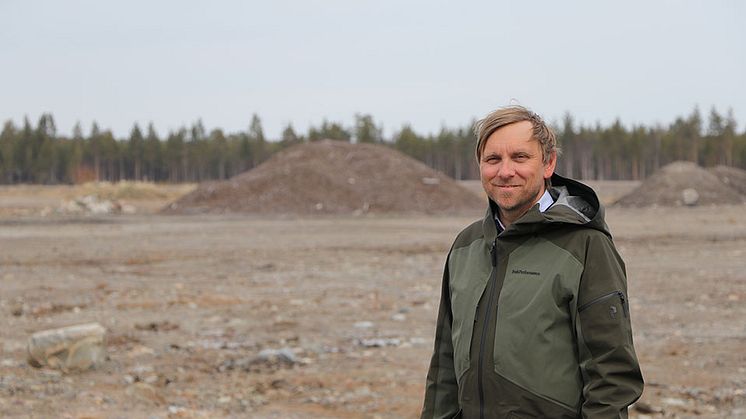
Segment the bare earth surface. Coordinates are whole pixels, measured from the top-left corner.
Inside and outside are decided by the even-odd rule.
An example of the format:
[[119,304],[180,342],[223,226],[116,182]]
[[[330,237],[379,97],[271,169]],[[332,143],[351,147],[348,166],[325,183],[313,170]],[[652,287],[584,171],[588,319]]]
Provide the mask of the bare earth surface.
[[[157,216],[140,213],[126,216],[40,216],[32,210],[0,217],[0,417],[137,418],[195,417],[322,418],[415,418],[419,412],[433,337],[442,266],[453,235],[479,215],[458,217],[368,216],[359,217],[293,218],[238,216]],[[607,217],[617,244],[627,264],[632,315],[636,346],[647,384],[641,403],[631,412],[633,417],[746,417],[746,205],[671,209],[610,208]],[[90,321],[98,321],[108,329],[107,344],[110,359],[99,369],[73,375],[28,366],[25,345],[31,332]],[[258,357],[267,348],[289,354],[284,360]],[[39,193],[29,197],[13,196],[17,206],[37,204]],[[7,202],[7,189],[0,189],[0,202]]]

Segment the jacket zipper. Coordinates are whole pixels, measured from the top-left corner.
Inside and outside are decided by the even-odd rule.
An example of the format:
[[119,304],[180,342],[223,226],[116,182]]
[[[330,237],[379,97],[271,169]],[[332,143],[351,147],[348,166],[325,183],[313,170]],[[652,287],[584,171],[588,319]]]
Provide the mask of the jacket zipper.
[[484,407],[483,368],[484,356],[485,338],[487,334],[487,330],[491,313],[491,309],[494,301],[494,289],[496,285],[497,248],[496,250],[497,239],[494,240],[490,253],[492,266],[490,278],[490,283],[488,289],[489,296],[485,313],[484,323],[482,333],[480,339],[480,347],[478,363],[478,385],[479,405],[480,419],[484,419]]
[[589,307],[597,303],[605,301],[614,297],[619,297],[625,318],[628,317],[628,307],[627,307],[625,294],[621,291],[613,291],[613,292],[603,295],[592,300],[582,305],[578,309],[578,313],[582,312]]

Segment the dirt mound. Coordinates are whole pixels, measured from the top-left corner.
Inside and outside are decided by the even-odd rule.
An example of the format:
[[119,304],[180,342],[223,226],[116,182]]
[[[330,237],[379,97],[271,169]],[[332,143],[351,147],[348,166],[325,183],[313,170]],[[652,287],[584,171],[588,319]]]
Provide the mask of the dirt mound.
[[483,200],[448,177],[401,153],[381,145],[355,144],[333,141],[322,141],[292,147],[278,153],[259,166],[226,181],[206,183],[164,208],[161,212],[175,214],[230,213],[286,214],[363,213],[455,213],[482,209],[485,204]]
[[716,176],[725,184],[737,190],[741,195],[746,195],[746,171],[738,168],[723,165],[719,165],[708,169],[708,171]]
[[738,192],[725,184],[714,174],[692,162],[679,161],[668,164],[653,174],[637,188],[617,201],[616,205],[631,207],[658,206],[707,205],[732,204],[739,204],[744,202]]

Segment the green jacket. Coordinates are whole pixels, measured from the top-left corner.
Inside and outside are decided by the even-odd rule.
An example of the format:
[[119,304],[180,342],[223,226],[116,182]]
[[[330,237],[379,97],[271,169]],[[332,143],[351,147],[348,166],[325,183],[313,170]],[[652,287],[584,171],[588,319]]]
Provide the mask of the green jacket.
[[434,350],[428,374],[422,418],[577,418],[627,418],[627,408],[642,394],[643,380],[633,346],[624,263],[617,252],[603,217],[604,211],[593,190],[580,183],[554,174],[550,191],[556,202],[542,214],[536,206],[498,235],[495,220],[496,205],[491,201],[485,218],[469,226],[458,235],[449,253],[444,271]]

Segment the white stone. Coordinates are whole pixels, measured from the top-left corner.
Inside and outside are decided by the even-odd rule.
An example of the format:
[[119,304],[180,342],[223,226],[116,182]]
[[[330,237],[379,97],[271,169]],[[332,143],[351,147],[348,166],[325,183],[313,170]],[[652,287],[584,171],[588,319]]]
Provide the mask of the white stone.
[[66,372],[71,371],[82,371],[102,365],[106,358],[104,340],[106,329],[98,323],[89,323],[54,329],[34,333],[29,339],[27,348],[29,363],[36,367],[46,366],[59,369]]
[[699,194],[695,189],[691,188],[687,188],[682,191],[682,199],[684,204],[688,206],[693,206],[697,205],[699,198]]
[[397,313],[392,316],[391,319],[395,321],[405,321],[406,319],[406,315],[401,313]]

